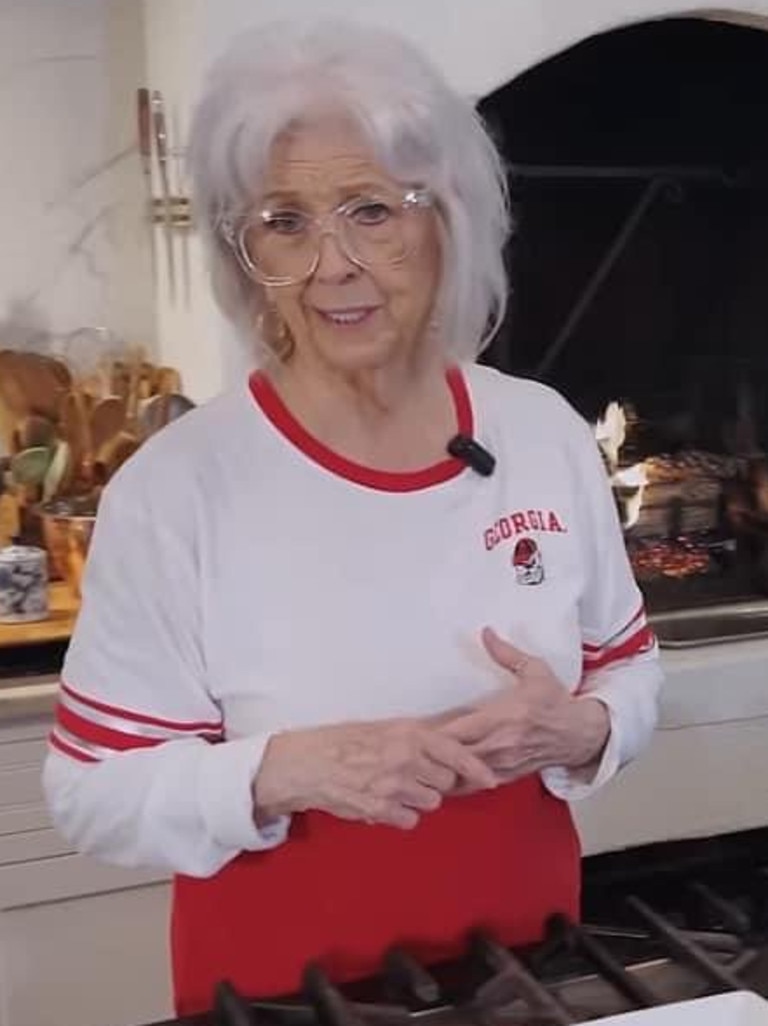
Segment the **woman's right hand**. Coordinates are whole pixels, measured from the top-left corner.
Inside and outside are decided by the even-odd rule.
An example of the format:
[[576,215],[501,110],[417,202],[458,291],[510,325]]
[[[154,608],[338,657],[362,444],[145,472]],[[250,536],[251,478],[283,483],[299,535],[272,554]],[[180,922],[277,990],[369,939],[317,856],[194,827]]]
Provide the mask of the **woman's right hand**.
[[324,811],[342,819],[381,824],[407,829],[415,827],[423,813],[439,808],[444,796],[464,785],[474,790],[496,787],[498,781],[494,773],[462,743],[415,719],[398,719],[367,723],[353,723],[284,732],[271,737],[252,787],[255,820],[259,825],[293,813],[312,809]]

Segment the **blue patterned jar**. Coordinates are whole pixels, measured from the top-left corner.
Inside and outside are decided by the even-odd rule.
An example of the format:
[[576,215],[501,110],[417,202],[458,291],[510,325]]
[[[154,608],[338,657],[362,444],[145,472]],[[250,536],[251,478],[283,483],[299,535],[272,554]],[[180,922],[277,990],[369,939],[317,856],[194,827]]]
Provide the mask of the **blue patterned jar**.
[[0,549],[0,623],[19,623],[39,621],[47,618],[49,613],[48,598],[48,586],[49,580],[47,554],[43,549],[14,543],[8,547]]

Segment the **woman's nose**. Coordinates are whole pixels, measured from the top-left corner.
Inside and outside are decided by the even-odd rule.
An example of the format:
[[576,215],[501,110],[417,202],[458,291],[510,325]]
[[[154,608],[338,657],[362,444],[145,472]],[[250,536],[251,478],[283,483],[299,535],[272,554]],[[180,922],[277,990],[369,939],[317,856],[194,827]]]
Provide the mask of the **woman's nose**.
[[321,233],[318,243],[318,261],[315,276],[321,280],[328,281],[335,281],[344,280],[358,272],[358,267],[346,254],[335,231],[328,229]]

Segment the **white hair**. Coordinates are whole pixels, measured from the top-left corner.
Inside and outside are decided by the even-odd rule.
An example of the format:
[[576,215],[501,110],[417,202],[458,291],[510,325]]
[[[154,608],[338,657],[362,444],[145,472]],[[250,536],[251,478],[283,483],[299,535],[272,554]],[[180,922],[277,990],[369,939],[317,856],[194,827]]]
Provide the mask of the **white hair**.
[[454,92],[414,46],[386,30],[358,24],[321,21],[313,24],[279,22],[244,33],[213,66],[193,121],[189,153],[197,222],[208,243],[214,292],[222,310],[252,343],[265,297],[244,272],[222,232],[223,223],[246,216],[257,199],[272,147],[282,132],[324,104],[355,119],[383,167],[395,180],[428,188],[435,195],[442,222],[443,276],[434,311],[441,339],[452,358],[474,358],[490,340],[503,320],[508,290],[503,253],[510,226],[505,174],[499,154],[472,104]]

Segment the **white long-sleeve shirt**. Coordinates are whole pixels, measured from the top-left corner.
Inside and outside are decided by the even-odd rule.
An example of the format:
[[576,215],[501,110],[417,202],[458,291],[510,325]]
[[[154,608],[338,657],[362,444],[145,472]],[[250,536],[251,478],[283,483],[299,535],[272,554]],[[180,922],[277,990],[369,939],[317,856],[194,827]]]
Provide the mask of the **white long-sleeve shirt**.
[[242,851],[273,847],[286,841],[286,820],[259,832],[252,819],[251,786],[270,735],[281,730],[341,721],[434,714],[478,700],[504,683],[504,675],[483,650],[479,634],[485,625],[548,663],[568,690],[598,697],[610,711],[611,735],[597,770],[585,775],[552,766],[541,774],[548,789],[564,799],[583,798],[641,751],[654,729],[660,675],[656,647],[630,570],[609,487],[590,429],[558,395],[542,386],[472,365],[449,375],[460,431],[472,435],[497,458],[495,473],[485,478],[451,458],[417,473],[380,473],[350,462],[325,448],[296,422],[262,376],[183,417],[145,445],[112,482],[103,497],[86,573],[82,608],[64,667],[60,703],[43,777],[50,809],[61,832],[86,852],[126,866],[155,865],[198,876],[211,875]]

